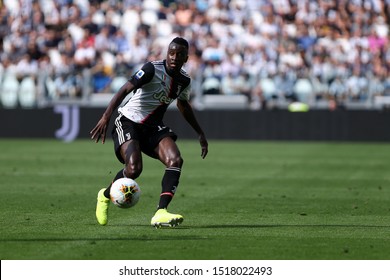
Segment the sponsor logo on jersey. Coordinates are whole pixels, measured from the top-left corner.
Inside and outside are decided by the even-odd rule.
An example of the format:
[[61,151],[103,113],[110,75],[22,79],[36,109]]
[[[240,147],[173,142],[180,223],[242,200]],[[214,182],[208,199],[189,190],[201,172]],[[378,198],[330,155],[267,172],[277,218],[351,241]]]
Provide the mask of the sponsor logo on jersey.
[[165,87],[166,85],[165,80],[166,82],[166,75],[164,74],[162,74],[162,80],[161,84]]
[[164,103],[168,105],[171,103],[172,99],[165,95],[164,92],[158,92],[153,95],[153,99],[154,98],[158,100],[162,103]]

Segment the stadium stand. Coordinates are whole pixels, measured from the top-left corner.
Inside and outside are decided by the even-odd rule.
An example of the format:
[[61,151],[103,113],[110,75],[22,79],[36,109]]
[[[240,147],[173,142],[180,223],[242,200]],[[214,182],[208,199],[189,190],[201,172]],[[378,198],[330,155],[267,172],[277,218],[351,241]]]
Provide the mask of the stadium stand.
[[[331,107],[373,109],[384,108],[390,94],[390,49],[389,44],[390,0],[198,0],[194,1],[184,0],[124,0],[120,1],[104,0],[2,0],[0,4],[0,56],[2,64],[2,83],[9,72],[15,75],[19,83],[26,77],[32,74],[39,75],[34,80],[37,90],[37,104],[48,106],[65,100],[77,102],[89,100],[99,100],[99,104],[104,102],[104,98],[94,98],[98,94],[112,95],[118,87],[117,76],[128,78],[134,70],[147,60],[164,58],[166,44],[175,36],[185,36],[191,43],[191,57],[185,68],[194,79],[193,101],[201,107],[225,106],[247,109],[265,109],[276,106],[283,108],[296,99],[308,103],[311,109]],[[226,89],[225,78],[229,75],[235,80],[247,77],[252,90]],[[2,93],[2,107],[12,107],[12,97]],[[269,81],[276,93],[267,93],[262,85],[265,81]],[[211,80],[213,88],[209,93],[204,90]],[[242,97],[231,97],[232,93]]]

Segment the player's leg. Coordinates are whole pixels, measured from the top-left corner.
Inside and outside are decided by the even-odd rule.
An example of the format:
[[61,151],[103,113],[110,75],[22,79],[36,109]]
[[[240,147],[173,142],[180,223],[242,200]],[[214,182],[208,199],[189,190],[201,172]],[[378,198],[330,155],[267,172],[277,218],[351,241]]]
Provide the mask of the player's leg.
[[152,225],[157,227],[164,226],[174,226],[178,225],[183,222],[183,216],[176,214],[172,214],[167,211],[167,208],[175,194],[176,190],[178,186],[181,173],[181,169],[183,164],[183,160],[181,156],[180,152],[174,140],[170,137],[165,137],[159,142],[158,146],[155,151],[158,156],[159,160],[166,166],[165,172],[162,181],[162,189],[158,206],[158,209],[151,221]]
[[165,166],[165,172],[161,182],[162,186],[162,191],[160,195],[160,199],[158,209],[167,208],[174,195],[179,183],[183,161],[179,150],[174,140],[170,137],[164,137],[159,143],[157,153],[160,160]]
[[[132,122],[121,115],[116,118],[112,134],[115,152],[117,158],[121,163],[125,164],[125,168],[118,171],[113,180],[114,181],[121,178],[128,177],[134,179],[139,176],[142,170],[142,160],[139,141],[138,140],[138,131]],[[110,200],[110,192],[111,184],[106,188],[102,189],[98,192],[96,211],[96,217],[99,224],[103,225],[107,224],[108,209]]]
[[[118,171],[112,182],[116,181],[117,179],[124,178],[128,178],[135,179],[141,174],[142,170],[142,157],[138,140],[131,140],[124,143],[120,146],[120,154],[122,158],[125,163],[125,168]],[[96,216],[97,220],[100,225],[106,225],[108,221],[108,210],[110,199],[110,191],[112,183],[106,188],[104,188],[99,191],[97,199]]]
[[[113,182],[121,178],[129,178],[134,179],[138,178],[142,171],[143,165],[142,160],[142,156],[139,141],[137,140],[130,140],[121,145],[120,150],[120,154],[125,164],[125,167],[119,171],[112,181]],[[110,191],[112,183],[105,189],[104,193],[105,197],[110,198]]]

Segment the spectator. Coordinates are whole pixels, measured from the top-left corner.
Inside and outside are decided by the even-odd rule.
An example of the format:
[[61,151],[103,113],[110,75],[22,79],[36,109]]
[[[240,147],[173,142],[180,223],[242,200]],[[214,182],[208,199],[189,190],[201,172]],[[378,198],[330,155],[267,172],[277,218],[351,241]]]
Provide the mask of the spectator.
[[74,56],[74,62],[76,66],[77,69],[88,68],[93,66],[96,56],[96,50],[94,46],[95,44],[94,36],[92,35],[86,30],[84,34],[84,37],[77,46]]
[[101,52],[108,51],[112,51],[112,47],[111,38],[109,31],[109,27],[107,26],[103,26],[96,36],[95,39],[95,43],[94,48],[95,46],[96,51]]
[[93,93],[109,93],[110,91],[110,86],[112,79],[112,72],[113,70],[111,66],[104,62],[102,55],[99,52],[98,57],[96,63],[91,69],[92,73]]
[[232,73],[228,73],[228,74],[223,76],[220,85],[221,89],[221,93],[225,95],[233,95],[238,93],[238,90],[235,83],[236,77],[234,77]]
[[23,78],[21,77],[30,76],[35,76],[38,72],[38,62],[32,58],[30,54],[26,53],[19,61],[16,66],[17,76]]

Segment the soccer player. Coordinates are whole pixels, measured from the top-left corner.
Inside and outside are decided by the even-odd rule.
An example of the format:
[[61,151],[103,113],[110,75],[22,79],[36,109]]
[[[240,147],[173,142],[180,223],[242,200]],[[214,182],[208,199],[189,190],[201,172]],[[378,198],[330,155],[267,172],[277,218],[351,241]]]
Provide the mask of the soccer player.
[[[167,208],[178,187],[183,161],[180,151],[176,143],[177,135],[163,123],[163,117],[169,105],[176,99],[178,108],[184,118],[198,134],[201,148],[201,157],[205,158],[208,152],[208,143],[206,137],[195,116],[189,101],[189,97],[191,89],[191,79],[182,67],[188,60],[189,43],[184,38],[176,37],[169,43],[166,60],[147,62],[123,85],[113,97],[105,111],[95,127],[90,131],[91,137],[97,143],[100,139],[104,145],[107,129],[112,115],[117,106],[119,115],[115,120],[112,135],[114,141],[115,151],[118,160],[124,164],[124,168],[118,172],[113,181],[124,177],[134,179],[140,176],[143,168],[142,153],[159,160],[165,165],[165,172],[162,179],[162,188],[156,213],[151,220],[151,225],[156,227],[167,226],[177,226],[183,222],[183,215],[168,213]],[[97,196],[96,217],[99,225],[107,225],[111,183],[108,188],[104,188],[99,191]],[[131,97],[123,106],[119,107],[124,99],[130,92],[134,92]]]

